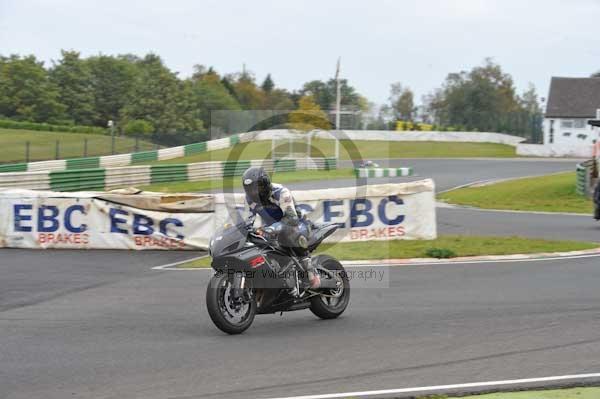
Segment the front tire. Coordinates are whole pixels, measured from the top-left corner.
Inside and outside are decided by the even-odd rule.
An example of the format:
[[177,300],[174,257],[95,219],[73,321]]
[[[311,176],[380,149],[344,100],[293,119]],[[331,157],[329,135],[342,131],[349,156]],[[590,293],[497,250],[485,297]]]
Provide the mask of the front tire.
[[216,274],[212,277],[207,288],[206,299],[207,309],[210,317],[214,324],[222,331],[230,335],[240,334],[250,327],[256,314],[257,307],[255,299],[253,295],[249,295],[249,299],[241,304],[232,304],[231,297],[231,281],[227,278],[227,274],[223,273],[222,275]]
[[324,290],[323,295],[319,295],[311,298],[311,304],[310,309],[313,314],[322,319],[333,319],[338,317],[345,311],[350,299],[350,287],[349,280],[344,268],[339,261],[332,257],[327,255],[320,255],[313,258],[313,262],[319,266],[335,273],[337,277],[341,279],[342,285],[336,290]]

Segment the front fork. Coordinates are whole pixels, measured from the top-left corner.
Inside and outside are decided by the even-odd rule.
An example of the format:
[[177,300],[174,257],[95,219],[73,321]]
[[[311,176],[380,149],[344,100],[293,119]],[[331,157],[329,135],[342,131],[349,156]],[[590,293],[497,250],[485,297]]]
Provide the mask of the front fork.
[[246,289],[246,278],[243,272],[235,272],[232,279],[232,300],[236,302],[243,302],[249,300],[249,290]]

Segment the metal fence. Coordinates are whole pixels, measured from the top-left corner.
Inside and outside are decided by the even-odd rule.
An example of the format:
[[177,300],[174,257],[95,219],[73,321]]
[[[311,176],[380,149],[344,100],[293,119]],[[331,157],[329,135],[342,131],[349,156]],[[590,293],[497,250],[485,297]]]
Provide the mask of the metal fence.
[[138,138],[114,137],[97,135],[82,139],[75,137],[69,137],[56,140],[51,139],[35,141],[26,140],[21,142],[11,140],[5,144],[4,153],[0,155],[0,164],[17,163],[25,163],[37,161],[67,159],[119,154],[159,149],[160,145]]

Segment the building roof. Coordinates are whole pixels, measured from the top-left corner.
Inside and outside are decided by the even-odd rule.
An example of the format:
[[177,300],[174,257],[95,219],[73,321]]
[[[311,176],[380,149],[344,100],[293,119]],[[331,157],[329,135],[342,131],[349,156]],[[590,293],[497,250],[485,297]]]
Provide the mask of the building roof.
[[595,118],[597,109],[600,109],[600,78],[576,78],[552,77],[546,111],[546,117],[563,118]]

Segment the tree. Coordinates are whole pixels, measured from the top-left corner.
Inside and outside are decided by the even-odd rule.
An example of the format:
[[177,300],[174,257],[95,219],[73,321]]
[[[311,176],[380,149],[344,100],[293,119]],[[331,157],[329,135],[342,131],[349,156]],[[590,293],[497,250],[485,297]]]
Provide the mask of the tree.
[[525,91],[520,98],[520,102],[523,114],[524,125],[522,128],[525,133],[530,137],[532,142],[537,143],[543,141],[542,132],[543,112],[535,86],[531,83],[529,83],[528,90]]
[[[321,109],[325,109],[327,110],[335,108],[336,95],[337,89],[337,84],[335,79],[331,79],[326,82],[315,80],[305,83],[300,91],[301,96],[312,95]],[[366,111],[367,104],[363,100],[361,96],[356,92],[355,88],[349,85],[347,79],[340,79],[341,106],[352,107]]]
[[243,72],[233,84],[237,99],[243,110],[256,110],[263,109],[265,104],[265,93],[260,88],[256,86],[254,79],[249,72]]
[[389,98],[391,107],[397,119],[408,121],[412,121],[416,108],[414,104],[414,95],[410,88],[404,87],[398,82],[391,85],[390,94]]
[[289,114],[288,120],[292,128],[305,131],[316,129],[331,129],[331,124],[326,114],[321,109],[312,96],[307,95],[301,98],[297,110]]
[[0,114],[4,117],[37,122],[60,122],[64,123],[66,106],[60,102],[60,96],[58,88],[49,78],[47,72],[43,66],[43,62],[38,62],[33,55],[24,57],[13,55],[7,58],[0,56]]
[[138,62],[139,72],[136,76],[133,88],[127,103],[122,110],[122,125],[126,125],[129,121],[140,119],[150,122],[155,127],[154,139],[167,144],[174,144],[179,142],[178,133],[193,132],[202,129],[202,122],[198,111],[191,100],[191,89],[177,78],[176,74],[165,67],[161,59],[157,55],[149,54]]
[[211,124],[211,111],[234,110],[239,110],[240,106],[236,99],[231,95],[229,91],[222,83],[217,73],[213,71],[212,72],[203,74],[200,78],[194,77],[189,81],[192,97],[193,105],[200,111],[200,117],[203,121],[204,126],[209,127]]
[[266,78],[265,79],[261,85],[261,89],[266,93],[269,93],[274,89],[275,85],[272,79],[270,74],[267,74]]
[[49,72],[50,78],[56,85],[59,89],[60,94],[59,99],[66,107],[66,111],[68,115],[76,124],[87,125],[92,125],[97,119],[94,101],[94,92],[91,83],[91,75],[89,67],[80,57],[80,53],[75,51],[69,51],[61,50],[62,57],[53,67]]
[[128,98],[132,97],[132,92],[137,75],[140,71],[137,65],[140,61],[137,57],[129,55],[116,57],[103,55],[97,55],[89,58],[85,61],[89,69],[90,79],[90,83],[94,97],[95,111],[95,124],[101,126],[105,126],[109,120],[117,121],[120,117],[120,112],[127,102]]
[[483,65],[474,68],[468,72],[464,71],[449,74],[441,89],[436,90],[429,98],[428,113],[435,113],[435,121],[440,124],[469,130],[490,131],[524,134],[518,122],[518,115],[522,110],[511,76],[503,72],[500,66],[490,59],[486,59]]
[[290,93],[283,89],[274,89],[266,95],[265,102],[265,108],[272,110],[290,110],[294,108],[294,102],[291,97]]

